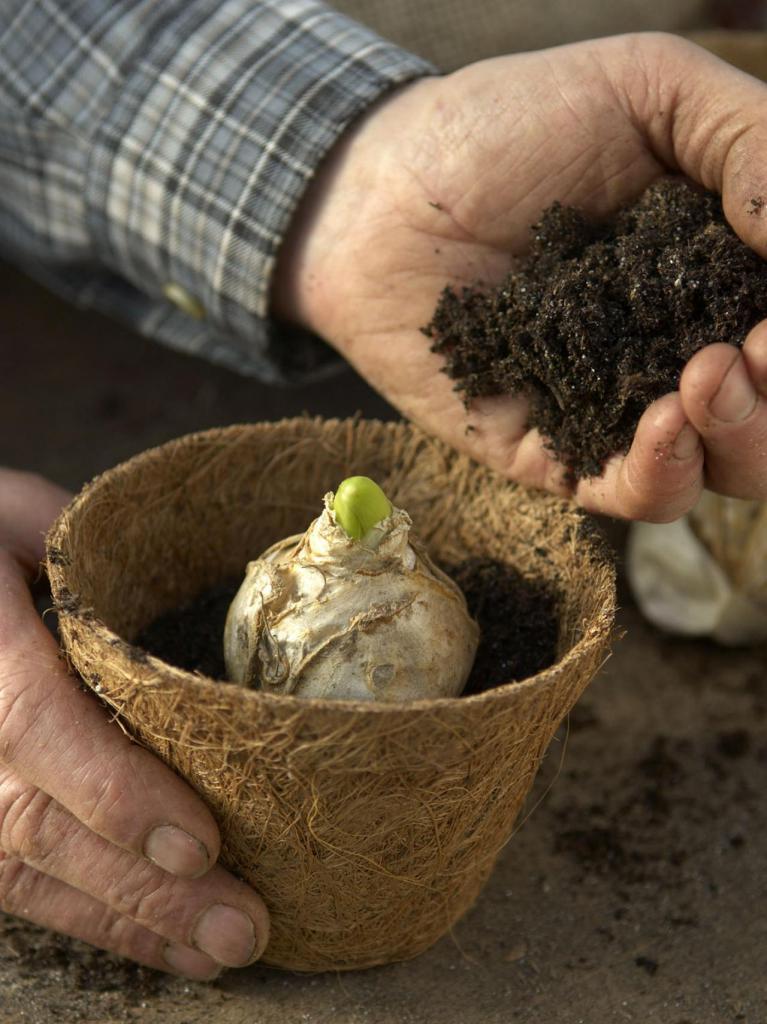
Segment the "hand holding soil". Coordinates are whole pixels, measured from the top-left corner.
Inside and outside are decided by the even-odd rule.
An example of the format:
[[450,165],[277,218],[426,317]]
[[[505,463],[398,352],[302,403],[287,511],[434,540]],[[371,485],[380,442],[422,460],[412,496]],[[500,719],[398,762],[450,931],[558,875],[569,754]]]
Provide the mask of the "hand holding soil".
[[703,486],[738,497],[764,498],[767,473],[767,326],[756,325],[740,353],[716,336],[686,364],[678,390],[659,398],[643,413],[628,454],[610,457],[601,476],[572,482],[565,467],[553,458],[536,430],[527,429],[528,405],[522,398],[503,396],[472,401],[468,415],[443,370],[444,358],[432,352],[420,329],[429,322],[443,286],[497,285],[529,244],[529,227],[556,201],[602,218],[629,203],[661,176],[678,171],[723,196],[724,212],[736,233],[762,256],[766,255],[761,198],[767,195],[767,129],[762,126],[767,87],[676,37],[640,34],[482,62],[445,77],[408,85],[369,113],[335,150],[308,195],[281,258],[275,293],[276,309],[322,334],[410,419],[515,480],[573,496],[588,509],[631,518],[670,520],[692,508]]
[[38,477],[0,469],[0,770],[0,909],[148,965],[197,979],[215,977],[223,965],[240,966],[256,958],[268,940],[268,914],[258,894],[215,864],[219,848],[219,833],[210,812],[193,791],[148,751],[133,743],[65,669],[55,641],[40,621],[28,590],[43,555],[43,534],[70,495]]

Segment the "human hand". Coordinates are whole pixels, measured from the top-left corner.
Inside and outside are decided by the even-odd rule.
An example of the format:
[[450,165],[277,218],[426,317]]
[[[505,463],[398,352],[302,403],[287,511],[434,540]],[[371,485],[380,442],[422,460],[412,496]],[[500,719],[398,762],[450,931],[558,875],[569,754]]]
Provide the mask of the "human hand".
[[35,611],[28,583],[36,576],[43,553],[43,535],[70,495],[39,477],[0,468],[0,910],[78,938],[149,966],[199,980],[212,978],[225,966],[240,966],[258,958],[268,938],[268,913],[258,894],[215,864],[220,844],[217,825],[201,799],[153,754],[132,742],[109,718],[108,712],[67,673],[56,644]]
[[274,294],[275,313],[305,324],[332,343],[398,410],[430,432],[519,482],[572,496],[588,509],[622,517],[660,521],[675,519],[693,506],[703,486],[738,497],[767,498],[767,321],[753,329],[741,353],[716,338],[685,367],[679,390],[654,402],[641,418],[629,453],[611,458],[599,478],[580,480],[573,491],[565,470],[546,449],[537,430],[526,430],[527,406],[522,398],[506,396],[473,401],[467,418],[463,404],[420,330],[431,318],[439,293],[447,282],[456,287],[501,280],[528,243],[529,227],[554,200],[602,216],[629,202],[662,174],[680,171],[723,196],[725,215],[743,240],[767,256],[767,238],[750,200],[767,194],[767,87],[677,37],[649,34],[613,38],[481,62],[446,77],[420,80],[379,103],[337,145],[303,200],[278,262]]

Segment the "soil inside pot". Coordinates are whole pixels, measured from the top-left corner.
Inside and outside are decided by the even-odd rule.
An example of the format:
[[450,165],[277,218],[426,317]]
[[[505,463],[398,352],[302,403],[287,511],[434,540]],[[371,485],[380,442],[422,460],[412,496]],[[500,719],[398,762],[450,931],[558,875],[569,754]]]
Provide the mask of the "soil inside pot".
[[[611,219],[597,224],[576,210],[553,204],[532,229],[532,244],[527,256],[494,291],[475,286],[458,293],[447,287],[425,332],[433,340],[432,349],[446,357],[445,369],[466,399],[510,393],[526,395],[530,403],[528,426],[538,428],[574,479],[598,475],[610,454],[627,451],[642,413],[653,400],[676,390],[684,364],[705,344],[723,342],[741,346],[749,329],[767,315],[767,263],[741,242],[726,222],[719,196],[698,190],[681,179],[665,179],[650,187],[634,205],[619,212]],[[750,212],[759,217],[764,201],[754,196]]]
[[[526,678],[552,664],[556,658],[558,631],[558,596],[553,587],[544,580],[528,579],[511,566],[489,559],[474,558],[444,569],[463,589],[470,612],[480,624],[481,638],[472,672],[464,691],[465,695]],[[204,674],[215,679],[226,679],[222,646],[225,618],[240,581],[234,581],[203,593],[185,607],[169,612],[152,623],[137,637],[136,644],[147,652],[183,669]]]
[[558,636],[558,597],[553,587],[544,580],[525,577],[512,567],[491,559],[473,558],[445,569],[463,590],[469,610],[480,626],[480,641],[471,674],[464,690],[464,695],[480,692],[508,682],[525,679],[555,662]]

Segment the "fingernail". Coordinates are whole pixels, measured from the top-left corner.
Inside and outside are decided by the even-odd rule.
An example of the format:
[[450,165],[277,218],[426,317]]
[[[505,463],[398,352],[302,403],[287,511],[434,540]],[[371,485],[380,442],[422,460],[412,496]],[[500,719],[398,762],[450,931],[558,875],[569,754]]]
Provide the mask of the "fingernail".
[[736,422],[745,419],[753,409],[757,400],[757,394],[752,384],[743,358],[738,354],[709,406],[711,413],[718,419],[724,422]]
[[692,425],[686,424],[681,430],[677,436],[673,444],[673,456],[678,460],[684,460],[688,459],[694,455],[698,449],[700,442],[698,433]]
[[164,958],[171,969],[192,980],[212,980],[221,973],[222,967],[207,955],[182,944],[167,943],[163,951]]
[[198,840],[180,828],[170,825],[162,825],[153,829],[146,838],[143,851],[145,856],[160,867],[172,874],[187,878],[195,878],[206,872],[209,866],[209,857],[205,846]]
[[255,929],[252,921],[246,914],[232,906],[217,904],[206,909],[198,920],[193,933],[193,941],[195,946],[221,963],[231,967],[243,966],[251,961],[255,953],[256,943]]

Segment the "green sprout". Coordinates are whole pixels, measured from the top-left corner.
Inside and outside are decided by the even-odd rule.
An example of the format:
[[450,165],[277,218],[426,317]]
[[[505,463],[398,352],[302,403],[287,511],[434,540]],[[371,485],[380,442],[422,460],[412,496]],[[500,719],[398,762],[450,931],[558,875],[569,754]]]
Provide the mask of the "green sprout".
[[363,476],[354,476],[346,479],[338,486],[333,501],[333,509],[337,522],[352,540],[360,540],[375,526],[391,514],[392,506],[382,489],[370,478]]

